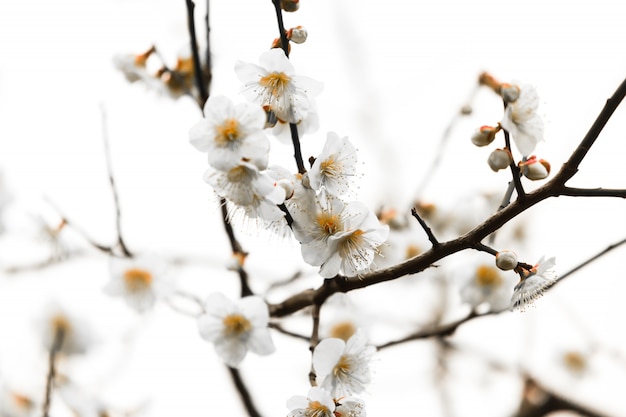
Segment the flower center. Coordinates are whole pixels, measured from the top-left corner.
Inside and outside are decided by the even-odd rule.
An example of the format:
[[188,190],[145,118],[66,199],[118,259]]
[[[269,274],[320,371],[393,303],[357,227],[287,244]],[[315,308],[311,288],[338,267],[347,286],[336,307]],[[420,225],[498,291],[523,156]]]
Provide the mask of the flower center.
[[227,174],[227,177],[230,182],[233,182],[238,183],[242,182],[248,177],[246,167],[239,165],[229,170]]
[[477,268],[476,273],[476,281],[478,285],[483,287],[490,286],[496,286],[500,284],[502,280],[496,268],[486,265],[482,265]]
[[321,417],[332,416],[329,409],[318,401],[310,401],[308,407],[306,411],[306,417]]
[[71,326],[67,318],[61,315],[57,315],[51,319],[51,324],[54,334],[61,333],[66,334],[70,332]]
[[344,377],[348,375],[352,366],[352,363],[350,359],[347,355],[342,355],[341,357],[333,369],[333,375],[338,378]]
[[263,87],[271,91],[271,95],[275,97],[283,95],[288,86],[292,79],[284,73],[273,72],[263,77],[259,80],[259,84]]
[[586,362],[584,357],[580,353],[576,352],[567,352],[564,356],[564,361],[566,366],[571,370],[575,372],[583,372],[586,367]]
[[252,327],[251,323],[243,316],[239,314],[232,314],[227,316],[223,318],[224,333],[229,336],[239,336],[249,331]]
[[127,290],[131,292],[140,291],[144,290],[150,286],[153,278],[151,273],[146,270],[138,268],[130,268],[124,272],[123,278]]
[[221,147],[225,147],[229,144],[238,140],[241,136],[241,132],[239,128],[239,122],[235,119],[226,119],[224,123],[216,127],[217,134],[215,138],[217,145]]
[[340,219],[338,215],[333,215],[329,213],[322,213],[317,216],[317,222],[320,227],[324,232],[325,234],[329,236],[334,234],[342,229],[342,224]]
[[320,164],[320,170],[323,175],[327,177],[334,178],[339,177],[342,171],[342,164],[335,159],[335,155],[331,155],[325,160]]
[[346,341],[357,331],[356,326],[350,321],[344,321],[336,324],[332,327],[330,333],[330,337],[335,338],[339,338]]

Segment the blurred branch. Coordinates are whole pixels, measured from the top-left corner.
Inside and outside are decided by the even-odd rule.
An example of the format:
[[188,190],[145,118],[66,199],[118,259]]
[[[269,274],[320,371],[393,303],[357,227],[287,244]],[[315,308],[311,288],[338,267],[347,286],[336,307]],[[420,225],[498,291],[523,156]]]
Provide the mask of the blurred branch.
[[244,382],[238,369],[230,367],[227,367],[232,380],[238,392],[246,410],[249,416],[250,417],[261,417],[261,416],[252,400],[251,396]]
[[64,332],[61,328],[57,328],[55,332],[54,339],[50,348],[49,357],[49,367],[46,382],[46,387],[42,413],[43,417],[49,417],[49,411],[51,403],[52,390],[56,373],[56,363],[57,355],[63,343],[64,337]]
[[107,171],[116,211],[116,221],[117,243],[125,257],[132,257],[132,253],[128,249],[123,239],[121,229],[121,212],[118,194],[113,174],[111,156],[107,126],[106,110],[105,110],[104,105],[101,104],[100,108],[102,125],[102,135]]
[[[565,184],[577,171],[580,163],[601,132],[615,110],[626,94],[626,80],[624,80],[607,103],[588,132],[558,173],[549,181],[541,187],[510,204],[505,208],[495,213],[482,223],[466,234],[450,241],[444,242],[417,256],[394,266],[367,274],[357,279],[340,276],[326,280],[317,290],[306,290],[287,299],[281,303],[270,305],[270,312],[273,317],[280,317],[295,312],[316,302],[322,302],[333,294],[343,292],[343,293],[400,278],[407,275],[419,273],[436,262],[452,254],[468,249],[476,247],[484,238],[500,228],[512,219],[545,199],[561,196],[566,189]],[[622,197],[621,189],[617,191],[615,197]]]
[[[319,326],[321,303],[313,305],[312,313],[311,313],[313,325],[312,326],[312,331],[310,339],[309,349],[312,356],[319,341]],[[316,379],[316,373],[313,365],[313,361],[311,361],[311,366],[309,374],[309,382],[312,387],[317,386]]]

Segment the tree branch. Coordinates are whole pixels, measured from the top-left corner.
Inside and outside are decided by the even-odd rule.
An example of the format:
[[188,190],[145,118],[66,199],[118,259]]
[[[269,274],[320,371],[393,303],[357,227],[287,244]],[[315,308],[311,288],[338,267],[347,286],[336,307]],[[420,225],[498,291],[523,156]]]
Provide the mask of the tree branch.
[[252,400],[251,396],[242,378],[238,369],[230,367],[227,367],[232,380],[241,398],[249,417],[261,417],[261,416]]
[[419,273],[445,257],[463,250],[476,247],[485,237],[499,229],[509,221],[538,203],[548,198],[563,195],[565,184],[577,171],[580,163],[598,136],[618,105],[626,95],[626,80],[624,80],[607,103],[588,132],[558,173],[543,186],[532,192],[525,195],[524,199],[519,198],[505,208],[495,213],[482,223],[464,235],[448,242],[444,242],[417,256],[397,265],[362,276],[358,279],[339,276],[333,279],[325,280],[322,286],[314,290],[306,290],[287,299],[281,303],[270,305],[270,314],[274,317],[279,317],[287,315],[318,302],[322,302],[333,294],[340,292],[347,292],[392,280],[408,275]]

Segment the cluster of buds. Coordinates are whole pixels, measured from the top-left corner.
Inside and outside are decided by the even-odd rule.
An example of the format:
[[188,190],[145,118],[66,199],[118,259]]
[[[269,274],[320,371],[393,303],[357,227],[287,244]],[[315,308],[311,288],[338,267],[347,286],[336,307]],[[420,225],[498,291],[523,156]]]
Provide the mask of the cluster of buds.
[[[523,157],[522,161],[517,164],[523,176],[531,180],[539,180],[544,179],[549,175],[550,167],[548,162],[530,155],[534,150],[538,142],[543,140],[543,121],[536,111],[538,104],[538,99],[536,91],[532,86],[503,83],[498,81],[488,73],[482,73],[479,77],[479,84],[490,88],[502,98],[505,106],[505,113],[501,121],[495,126],[483,126],[476,130],[471,137],[472,143],[479,147],[490,145],[499,131],[504,130],[506,139],[510,136]],[[492,151],[487,160],[489,166],[495,173],[510,166],[514,167],[514,160],[510,144],[507,139],[506,146]]]

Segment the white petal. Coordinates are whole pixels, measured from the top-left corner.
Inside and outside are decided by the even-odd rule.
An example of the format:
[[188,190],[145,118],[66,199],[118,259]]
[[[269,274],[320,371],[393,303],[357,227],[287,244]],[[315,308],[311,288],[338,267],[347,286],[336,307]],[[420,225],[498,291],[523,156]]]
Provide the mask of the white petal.
[[213,342],[223,336],[223,332],[224,328],[223,320],[219,318],[205,314],[198,317],[197,323],[200,334],[204,339],[210,342]]
[[233,368],[237,368],[246,355],[247,351],[246,345],[236,338],[221,338],[214,342],[215,351],[227,365]]
[[229,299],[222,293],[216,292],[209,295],[205,301],[205,309],[208,314],[214,317],[223,318],[230,314],[237,311],[235,303]]
[[269,316],[268,307],[261,297],[257,296],[249,296],[241,299],[238,304],[239,310],[246,319],[255,327],[266,327],[269,321]]
[[269,329],[265,328],[259,328],[251,331],[251,333],[247,343],[248,348],[253,352],[257,354],[262,356],[269,355],[275,352],[275,347],[271,338],[270,334]]
[[278,48],[273,48],[268,51],[263,53],[259,58],[259,62],[261,66],[270,72],[274,72],[283,73],[289,76],[293,76],[295,73],[294,67],[286,56],[283,50]]
[[315,347],[312,359],[313,367],[319,376],[329,374],[333,369],[343,354],[346,346],[343,340],[336,338],[328,338],[323,340]]

